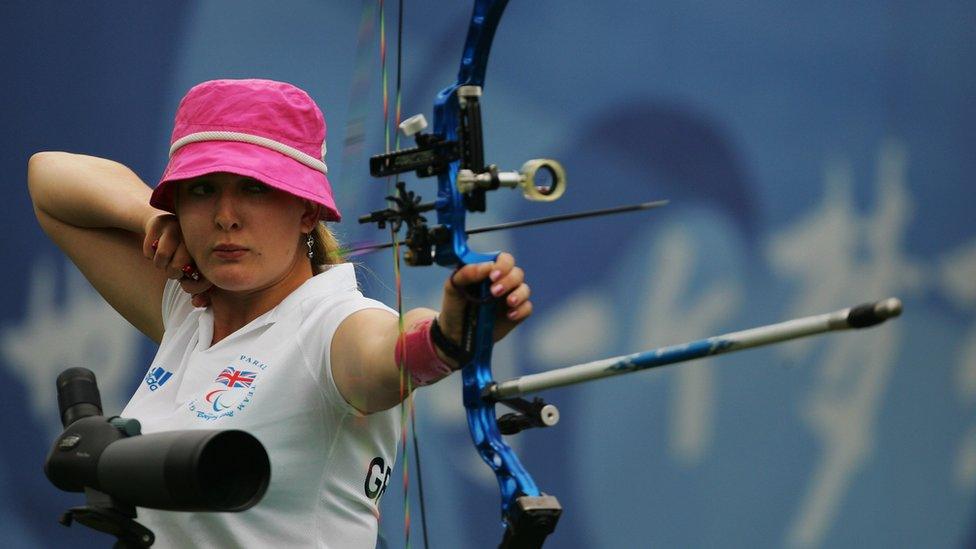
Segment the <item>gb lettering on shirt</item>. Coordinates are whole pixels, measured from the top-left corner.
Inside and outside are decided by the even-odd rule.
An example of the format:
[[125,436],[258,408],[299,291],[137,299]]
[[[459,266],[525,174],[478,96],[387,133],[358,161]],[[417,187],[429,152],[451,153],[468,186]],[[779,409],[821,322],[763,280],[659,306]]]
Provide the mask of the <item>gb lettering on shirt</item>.
[[218,372],[213,380],[198,396],[187,403],[188,410],[195,414],[197,418],[206,421],[215,421],[225,417],[231,417],[242,412],[252,401],[258,386],[258,379],[261,373],[268,368],[268,364],[249,355],[241,354],[238,358]]
[[383,458],[378,456],[371,461],[367,469],[364,486],[364,492],[366,497],[370,499],[378,506],[380,499],[388,487],[393,468],[386,464]]

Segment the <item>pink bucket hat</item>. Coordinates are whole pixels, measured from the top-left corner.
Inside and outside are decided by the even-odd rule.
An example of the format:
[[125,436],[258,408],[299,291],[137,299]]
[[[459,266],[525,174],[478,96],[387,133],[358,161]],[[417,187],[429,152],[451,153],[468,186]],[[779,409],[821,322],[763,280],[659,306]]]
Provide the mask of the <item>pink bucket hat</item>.
[[214,80],[199,84],[188,91],[177,109],[167,168],[149,200],[152,206],[170,212],[175,212],[174,195],[177,181],[217,172],[226,172],[254,178],[270,186],[323,206],[321,220],[339,221],[341,216],[335,204],[324,161],[326,126],[322,113],[306,92],[290,84],[267,80],[249,79],[245,80]]

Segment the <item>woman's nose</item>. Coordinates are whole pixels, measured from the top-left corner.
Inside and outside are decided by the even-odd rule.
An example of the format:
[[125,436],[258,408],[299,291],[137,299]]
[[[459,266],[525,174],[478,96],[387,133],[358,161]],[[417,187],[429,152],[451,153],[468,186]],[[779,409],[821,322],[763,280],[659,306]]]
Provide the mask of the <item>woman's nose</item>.
[[225,231],[240,228],[240,219],[232,193],[222,192],[219,196],[216,202],[214,221],[218,228]]

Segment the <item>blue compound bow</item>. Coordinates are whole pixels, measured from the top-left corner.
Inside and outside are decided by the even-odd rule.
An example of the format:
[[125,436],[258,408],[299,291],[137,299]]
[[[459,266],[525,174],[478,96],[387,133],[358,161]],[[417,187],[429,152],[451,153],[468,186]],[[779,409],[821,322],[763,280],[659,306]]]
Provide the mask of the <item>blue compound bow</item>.
[[[551,201],[560,198],[567,184],[563,167],[555,160],[528,160],[519,171],[501,171],[484,160],[480,103],[487,62],[494,34],[508,0],[476,0],[463,52],[457,81],[440,92],[434,103],[434,132],[422,133],[427,125],[421,114],[405,120],[399,129],[416,140],[416,147],[374,156],[370,161],[371,175],[384,178],[412,171],[420,177],[438,176],[438,200],[427,203],[398,180],[390,207],[359,218],[360,223],[390,224],[394,234],[406,227],[404,260],[412,266],[437,264],[452,268],[495,260],[498,253],[481,253],[468,248],[468,233],[661,206],[665,201],[471,230],[465,226],[467,212],[485,212],[486,192],[504,187],[519,188],[529,200]],[[501,437],[529,428],[550,426],[558,422],[558,410],[538,397],[529,402],[520,397],[532,392],[650,368],[831,331],[872,326],[901,313],[901,302],[892,298],[847,309],[697,341],[556,370],[499,383],[493,379],[491,367],[495,305],[489,289],[490,281],[470,289],[461,344],[462,352],[463,401],[471,435],[479,454],[495,473],[501,493],[501,515],[506,529],[501,548],[539,548],[557,524],[562,509],[556,497],[542,493],[513,451]],[[498,418],[494,408],[499,402],[515,411]],[[436,209],[437,225],[430,226],[423,214]],[[366,246],[365,251],[384,246]]]
[[[406,227],[404,260],[411,265],[437,264],[451,268],[496,260],[497,253],[478,253],[467,246],[466,212],[485,212],[487,191],[505,187],[520,188],[529,200],[556,200],[565,190],[565,174],[560,163],[550,160],[530,160],[518,171],[504,172],[484,162],[480,100],[488,58],[495,31],[508,0],[476,0],[456,82],[439,93],[434,104],[434,133],[421,133],[427,124],[420,115],[401,123],[402,131],[415,137],[417,147],[370,158],[371,175],[381,178],[414,170],[419,177],[438,176],[438,200],[426,204],[400,181],[391,207],[360,218],[361,223],[391,224],[395,230]],[[501,493],[502,517],[507,528],[502,547],[538,547],[554,529],[562,509],[555,497],[543,494],[502,436],[542,422],[553,422],[555,411],[538,400],[530,403],[518,398],[504,401],[518,412],[505,417],[500,428],[490,390],[494,383],[491,368],[495,306],[488,281],[471,290],[461,345],[463,352],[463,400],[473,441],[482,458],[495,472]],[[429,227],[423,213],[436,209],[437,226]]]

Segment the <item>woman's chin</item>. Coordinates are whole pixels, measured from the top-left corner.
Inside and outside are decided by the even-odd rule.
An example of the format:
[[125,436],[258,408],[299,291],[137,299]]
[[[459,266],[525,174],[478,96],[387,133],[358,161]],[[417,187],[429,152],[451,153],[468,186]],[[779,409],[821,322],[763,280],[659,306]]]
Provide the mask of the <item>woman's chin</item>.
[[291,286],[290,282],[298,272],[294,269],[281,271],[269,269],[265,264],[257,265],[253,263],[233,262],[205,265],[202,270],[204,275],[215,287],[227,292],[248,292],[273,288],[281,284]]
[[206,273],[207,279],[216,287],[229,292],[237,292],[253,290],[262,286],[261,282],[255,274],[246,269],[223,266]]

